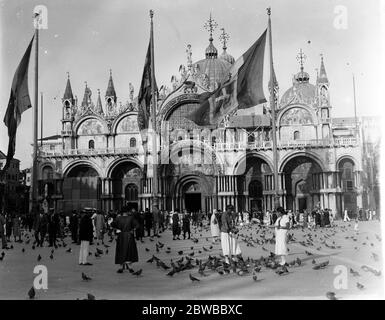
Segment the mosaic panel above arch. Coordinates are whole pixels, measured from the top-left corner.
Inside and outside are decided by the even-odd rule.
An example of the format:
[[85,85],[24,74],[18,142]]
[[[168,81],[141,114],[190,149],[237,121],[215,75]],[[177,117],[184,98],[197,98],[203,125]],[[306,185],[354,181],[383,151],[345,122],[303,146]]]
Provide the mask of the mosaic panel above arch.
[[313,119],[311,113],[305,109],[300,107],[293,107],[288,110],[283,114],[281,118],[280,125],[296,125],[301,124],[299,125],[308,124],[313,124]]
[[137,116],[133,115],[131,115],[126,117],[125,117],[121,120],[117,126],[116,131],[116,133],[138,132],[139,132],[139,129],[137,120]]
[[92,118],[92,119],[85,120],[79,127],[77,131],[77,134],[80,135],[88,135],[103,134],[104,132],[104,126],[102,122],[100,120]]

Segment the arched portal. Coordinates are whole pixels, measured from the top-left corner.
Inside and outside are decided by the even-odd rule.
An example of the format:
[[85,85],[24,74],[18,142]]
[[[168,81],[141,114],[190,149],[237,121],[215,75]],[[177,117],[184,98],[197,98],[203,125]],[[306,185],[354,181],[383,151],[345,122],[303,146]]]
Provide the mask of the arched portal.
[[341,197],[341,206],[342,210],[347,209],[351,216],[357,213],[357,199],[356,188],[355,169],[355,165],[352,159],[348,158],[342,158],[338,163],[338,170],[340,186],[342,192]]
[[101,181],[97,171],[91,165],[85,164],[79,164],[73,166],[67,173],[66,177],[63,182],[63,208],[64,212],[70,212],[73,210],[81,210],[87,207],[92,208],[100,209],[101,187]]
[[134,183],[130,183],[126,185],[125,190],[125,203],[130,209],[133,208],[136,210],[138,210],[138,200],[139,202],[138,193],[138,186]]
[[198,212],[199,210],[205,212],[212,210],[213,204],[213,198],[214,178],[211,176],[206,176],[202,174],[192,173],[193,174],[188,174],[180,178],[177,182],[174,189],[173,208],[183,210],[185,209],[191,212]]
[[138,193],[140,183],[142,176],[142,172],[139,166],[135,163],[127,159],[127,161],[122,161],[117,164],[111,169],[110,174],[111,183],[112,187],[113,209],[117,210],[121,209],[124,204],[132,208],[138,209],[138,200],[139,202]]
[[236,177],[238,211],[246,210],[250,211],[267,210],[271,209],[273,201],[271,192],[273,179],[271,167],[267,160],[254,153],[249,153],[238,162],[234,170],[234,174]]
[[284,166],[282,176],[282,188],[285,194],[283,206],[288,210],[297,211],[312,210],[315,206],[323,207],[320,195],[320,189],[323,189],[324,181],[321,167],[313,158],[301,155],[291,158]]

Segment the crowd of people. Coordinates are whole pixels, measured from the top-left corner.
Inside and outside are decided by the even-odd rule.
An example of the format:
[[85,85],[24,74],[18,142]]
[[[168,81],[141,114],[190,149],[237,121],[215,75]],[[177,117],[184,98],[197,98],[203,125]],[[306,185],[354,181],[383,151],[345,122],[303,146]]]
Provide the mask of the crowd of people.
[[[57,239],[64,239],[65,235],[71,234],[72,243],[79,245],[79,265],[92,265],[87,260],[89,253],[89,247],[95,240],[103,245],[106,235],[110,237],[116,236],[116,248],[115,263],[121,267],[117,270],[120,274],[125,270],[133,271],[131,264],[138,261],[138,253],[136,241],[144,242],[144,237],[161,237],[161,233],[169,229],[172,233],[173,241],[191,238],[191,226],[202,227],[204,222],[210,225],[212,243],[220,242],[223,255],[227,264],[233,260],[242,259],[242,253],[236,236],[241,226],[256,223],[275,228],[276,242],[275,253],[283,267],[286,263],[285,258],[287,254],[287,231],[292,228],[301,227],[314,228],[331,227],[336,217],[330,209],[315,208],[310,212],[306,210],[301,212],[297,211],[285,210],[281,207],[273,211],[235,212],[233,205],[228,205],[224,211],[215,210],[211,213],[181,211],[177,209],[171,212],[160,210],[155,206],[150,210],[139,211],[125,207],[116,212],[111,211],[106,214],[99,210],[92,209],[74,210],[70,216],[66,216],[62,213],[57,213],[52,210],[45,214],[42,210],[34,217],[30,215],[19,216],[15,213],[0,215],[0,235],[3,249],[7,249],[7,242],[11,241],[12,234],[15,242],[21,242],[21,229],[33,231],[35,239],[34,245],[43,247],[45,242],[48,241],[48,246],[57,248]],[[364,211],[360,209],[355,220],[372,220],[376,214],[371,211]],[[345,209],[343,220],[350,221],[349,213]]]

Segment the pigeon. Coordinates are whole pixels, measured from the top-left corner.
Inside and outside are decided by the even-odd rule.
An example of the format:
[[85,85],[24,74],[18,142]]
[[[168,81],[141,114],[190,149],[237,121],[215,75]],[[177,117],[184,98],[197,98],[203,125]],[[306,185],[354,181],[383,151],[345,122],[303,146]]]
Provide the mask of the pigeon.
[[36,292],[34,288],[35,287],[31,287],[29,291],[28,292],[29,299],[34,299],[36,294]]
[[148,252],[151,250],[147,248],[146,249],[145,247],[145,251]]
[[182,255],[183,253],[183,251],[181,250],[177,252],[179,253],[177,254]]
[[313,254],[307,251],[305,251],[306,254],[310,256],[311,255]]
[[297,256],[296,260],[295,260],[298,265],[299,266],[300,266],[302,262]]
[[139,270],[132,273],[133,275],[140,276],[142,272],[142,269],[139,269]]
[[103,250],[102,250],[98,248],[96,248],[96,252],[100,255],[102,255],[103,254]]
[[25,252],[25,248],[22,248],[22,252],[24,253]]
[[253,273],[252,277],[254,281],[257,281],[257,276],[253,271]]
[[327,291],[326,296],[329,300],[337,300],[336,296],[335,298],[335,293],[333,292],[328,292]]
[[4,257],[5,256],[5,252],[3,251],[2,250],[1,256]]
[[357,288],[361,290],[365,288],[364,285],[363,285],[358,282],[357,281],[356,287],[357,285]]
[[5,256],[0,256],[0,261],[2,261],[4,257]]
[[33,245],[32,244],[32,249],[35,250],[35,246]]
[[286,274],[284,273],[289,273],[288,268],[287,270],[286,266],[283,265],[281,268],[276,270],[276,274],[281,275]]
[[54,258],[54,257],[52,253],[51,252],[50,259],[53,260]]
[[40,254],[39,254],[37,258],[37,261],[40,261],[42,258]]
[[173,276],[176,272],[176,271],[174,268],[165,275],[169,276]]
[[354,276],[360,276],[360,274],[356,271],[351,268],[350,269],[350,273]]
[[97,252],[94,253],[94,254],[96,258],[100,258],[100,254]]
[[82,273],[82,280],[85,281],[89,281],[93,279],[88,276],[83,272]]
[[200,280],[194,277],[190,274],[189,273],[189,277],[192,282],[196,281],[200,281]]
[[89,293],[87,293],[87,300],[96,300],[96,297],[93,295]]
[[66,251],[67,253],[71,253],[72,251],[71,247],[70,249],[69,247]]

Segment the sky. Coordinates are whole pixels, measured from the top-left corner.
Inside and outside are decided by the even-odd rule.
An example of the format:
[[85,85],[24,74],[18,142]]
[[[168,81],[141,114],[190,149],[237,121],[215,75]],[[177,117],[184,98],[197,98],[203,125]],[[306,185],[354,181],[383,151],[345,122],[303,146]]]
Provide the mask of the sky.
[[[383,104],[382,96],[384,88],[382,69],[383,45],[381,41],[381,26],[380,12],[384,11],[384,6],[380,7],[380,0],[328,0],[324,1],[294,0],[197,0],[193,1],[171,0],[86,0],[44,1],[0,0],[0,150],[6,152],[8,144],[7,129],[2,120],[6,111],[13,76],[19,62],[34,32],[32,20],[35,5],[45,5],[48,10],[48,29],[40,31],[39,56],[39,97],[42,91],[44,98],[43,136],[60,134],[62,109],[61,101],[69,71],[73,91],[81,102],[86,80],[92,91],[92,100],[96,102],[97,88],[104,96],[111,68],[118,99],[123,102],[129,100],[129,82],[133,84],[136,96],[139,89],[149,37],[149,10],[154,9],[155,69],[158,86],[164,84],[170,86],[171,75],[178,75],[179,66],[186,63],[186,45],[191,44],[193,62],[203,59],[209,36],[203,26],[211,13],[218,26],[213,35],[214,43],[220,54],[222,46],[219,41],[220,28],[224,27],[230,38],[227,51],[236,59],[246,51],[267,27],[266,7],[271,7],[274,66],[280,89],[280,97],[292,84],[292,76],[300,70],[296,57],[301,47],[307,57],[304,67],[310,75],[310,83],[315,83],[316,68],[320,67],[320,54],[323,54],[329,81],[333,117],[354,117],[352,74],[356,76],[357,116],[377,116],[382,114]],[[15,157],[21,160],[21,169],[30,166],[32,162],[32,108],[24,113],[17,133]],[[31,55],[29,71],[29,88],[32,104],[34,95],[34,56]],[[267,85],[268,77],[265,77],[265,95],[268,96]]]

